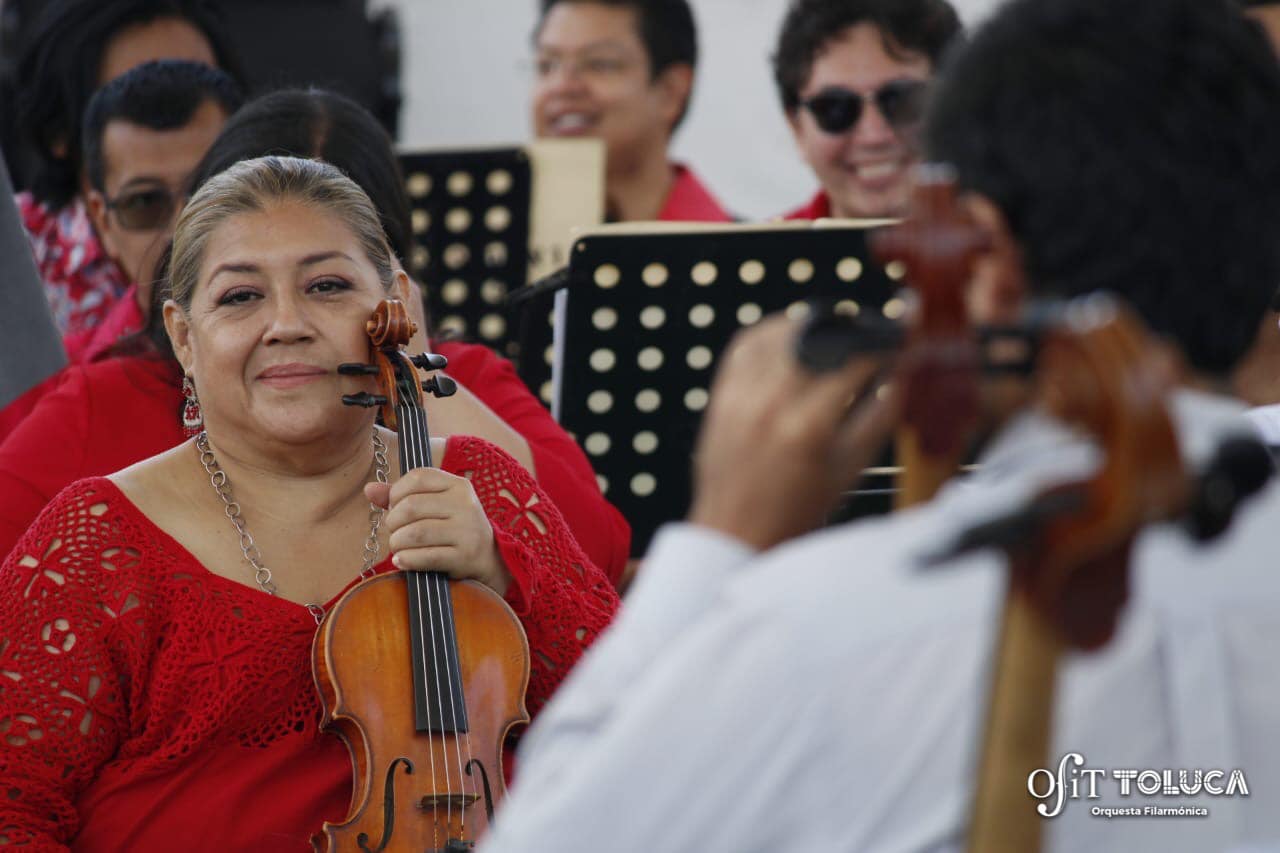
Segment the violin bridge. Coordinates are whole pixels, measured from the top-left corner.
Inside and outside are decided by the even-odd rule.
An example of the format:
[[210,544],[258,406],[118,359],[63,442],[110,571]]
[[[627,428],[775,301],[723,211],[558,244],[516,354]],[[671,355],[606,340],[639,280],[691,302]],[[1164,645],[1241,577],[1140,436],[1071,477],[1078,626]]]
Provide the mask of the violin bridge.
[[421,798],[417,807],[422,810],[431,810],[437,808],[452,808],[465,809],[476,803],[480,796],[475,793],[445,793],[441,794],[429,794]]

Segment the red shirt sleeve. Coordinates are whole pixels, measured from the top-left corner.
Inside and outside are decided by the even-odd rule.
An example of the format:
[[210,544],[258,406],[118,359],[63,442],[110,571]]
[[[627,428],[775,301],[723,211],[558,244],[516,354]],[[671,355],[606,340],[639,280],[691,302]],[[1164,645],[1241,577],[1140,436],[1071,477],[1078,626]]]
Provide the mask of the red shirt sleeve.
[[64,368],[28,390],[0,410],[0,443],[4,442],[8,435],[14,432],[45,396],[58,387],[64,378],[66,369]]
[[587,648],[610,622],[619,605],[619,595],[603,572],[588,559],[548,494],[514,458],[486,440],[469,436],[450,436],[442,468],[469,479],[494,530],[495,540],[513,581],[505,597],[517,613],[528,637],[530,653],[530,679],[527,694],[527,708],[534,717]]
[[155,358],[118,358],[87,366],[72,366],[61,374],[57,386],[40,400],[12,433],[0,442],[0,556],[6,555],[48,502],[67,485],[81,478],[112,473],[170,448],[184,440],[178,417],[181,395],[167,380],[168,364]]
[[623,516],[600,492],[593,469],[582,450],[521,381],[510,362],[483,346],[458,343],[440,343],[433,348],[449,359],[447,373],[462,384],[528,441],[533,457],[537,480],[560,511],[582,548],[615,585],[624,572],[630,549],[630,528]]
[[79,477],[88,442],[86,386],[82,370],[71,368],[62,372],[55,388],[44,395],[0,446],[0,554],[8,555],[22,535],[59,490]]

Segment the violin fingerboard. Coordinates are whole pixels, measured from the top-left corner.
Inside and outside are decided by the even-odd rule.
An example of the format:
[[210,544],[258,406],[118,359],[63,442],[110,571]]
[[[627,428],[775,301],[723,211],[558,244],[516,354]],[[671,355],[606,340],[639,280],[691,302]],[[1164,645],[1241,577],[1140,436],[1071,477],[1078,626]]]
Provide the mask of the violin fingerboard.
[[449,580],[442,572],[404,572],[408,586],[409,625],[418,627],[412,632],[411,641],[413,666],[415,729],[422,733],[450,734],[467,732],[469,728],[465,701],[463,694]]

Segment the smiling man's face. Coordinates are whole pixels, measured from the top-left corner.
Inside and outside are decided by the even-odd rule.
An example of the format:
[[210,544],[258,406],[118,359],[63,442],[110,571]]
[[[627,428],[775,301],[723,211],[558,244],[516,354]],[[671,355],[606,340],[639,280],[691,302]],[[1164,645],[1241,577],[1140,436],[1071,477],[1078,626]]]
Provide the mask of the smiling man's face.
[[888,52],[880,29],[865,23],[848,28],[831,38],[815,56],[807,81],[798,92],[801,104],[822,93],[851,92],[861,96],[862,106],[857,122],[843,132],[831,132],[821,129],[810,110],[802,106],[791,111],[788,118],[798,148],[830,198],[833,216],[850,218],[902,216],[910,193],[912,168],[918,161],[919,154],[914,129],[895,127],[881,109],[875,94],[887,86],[907,87],[929,80],[932,70],[930,60],[922,54],[904,51]]
[[674,122],[683,109],[683,95],[663,83],[663,75],[653,76],[651,62],[639,33],[637,13],[631,8],[577,0],[555,4],[547,13],[536,36],[536,76],[532,94],[533,126],[537,137],[594,137],[604,140],[610,172],[624,171],[656,150],[665,150]]

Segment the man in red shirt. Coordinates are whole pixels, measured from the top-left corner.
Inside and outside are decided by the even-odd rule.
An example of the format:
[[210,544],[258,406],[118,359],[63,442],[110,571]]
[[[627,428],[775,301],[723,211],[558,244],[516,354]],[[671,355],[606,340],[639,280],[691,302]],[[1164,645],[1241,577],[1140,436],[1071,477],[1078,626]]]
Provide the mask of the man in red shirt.
[[189,178],[231,114],[241,105],[242,97],[236,83],[225,73],[208,65],[179,60],[161,60],[142,64],[108,83],[89,100],[82,128],[82,159],[88,184],[87,209],[105,253],[125,274],[134,287],[89,334],[70,335],[65,342],[71,360],[87,360],[125,334],[139,330],[149,312],[156,266],[187,195]]
[[606,214],[611,221],[675,220],[723,222],[733,219],[687,166],[668,160],[669,141],[688,108],[697,56],[696,26],[687,0],[543,0],[541,15],[535,34],[536,78],[532,95],[532,121],[537,137],[597,137],[606,147]]
[[793,0],[785,17],[773,59],[775,79],[786,116],[800,153],[822,184],[818,194],[805,205],[785,215],[789,219],[896,217],[902,215],[909,195],[912,169],[919,159],[917,133],[929,82],[945,49],[962,34],[960,20],[946,0]]
[[[92,326],[71,328],[62,340],[70,363],[86,363],[110,349],[119,340],[142,329],[149,314],[156,263],[172,232],[175,219],[185,201],[190,175],[242,98],[236,83],[224,72],[204,64],[182,60],[158,60],[135,67],[101,87],[88,102],[83,125],[81,160],[89,187],[84,208],[93,226],[82,242],[63,245],[71,257],[93,252],[103,266],[122,274],[131,285],[120,297],[104,308]],[[57,382],[56,377],[35,386],[0,410],[0,441],[6,437]]]

